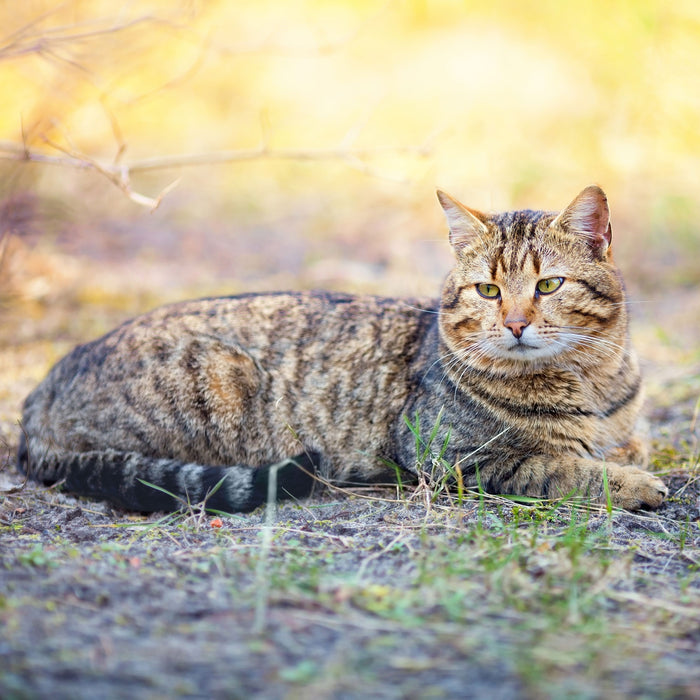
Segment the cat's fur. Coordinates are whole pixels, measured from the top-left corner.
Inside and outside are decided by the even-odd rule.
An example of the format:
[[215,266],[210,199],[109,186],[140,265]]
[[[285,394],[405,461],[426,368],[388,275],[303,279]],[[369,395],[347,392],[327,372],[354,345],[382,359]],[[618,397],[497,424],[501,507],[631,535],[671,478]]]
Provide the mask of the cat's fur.
[[642,399],[640,372],[630,343],[623,282],[610,252],[611,229],[605,193],[591,185],[560,213],[517,211],[488,216],[465,207],[439,191],[457,263],[445,281],[441,300],[399,299],[310,292],[251,295],[186,302],[161,308],[124,324],[99,340],[75,348],[25,400],[19,466],[45,484],[65,479],[65,489],[143,511],[178,508],[179,502],[141,479],[193,503],[201,501],[225,475],[207,506],[226,511],[248,511],[265,501],[273,472],[278,496],[308,496],[316,474],[335,483],[386,476],[388,462],[417,473],[416,441],[408,424],[418,418],[425,441],[439,421],[433,450],[436,455],[450,436],[442,458],[472,487],[479,482],[486,491],[556,498],[574,493],[604,500],[605,471],[613,504],[630,509],[659,506],[667,490],[662,482],[642,469],[647,453],[634,428]]

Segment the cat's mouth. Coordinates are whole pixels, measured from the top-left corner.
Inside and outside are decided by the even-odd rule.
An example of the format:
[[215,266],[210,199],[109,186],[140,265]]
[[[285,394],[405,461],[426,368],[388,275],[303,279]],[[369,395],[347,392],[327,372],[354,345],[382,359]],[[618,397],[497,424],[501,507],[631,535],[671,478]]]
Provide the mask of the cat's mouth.
[[512,337],[505,339],[506,350],[512,352],[525,352],[535,350],[539,350],[543,348],[542,342],[538,342],[539,339],[535,339],[533,343],[532,337],[525,338],[522,336],[518,338]]
[[542,347],[542,346],[525,343],[519,343],[509,348],[508,347],[508,352],[523,358],[531,358],[540,357],[544,354],[550,354],[547,349]]
[[517,357],[519,359],[528,361],[531,360],[541,360],[551,357],[556,354],[556,350],[552,345],[545,343],[538,343],[526,342],[521,339],[517,339],[516,341],[504,348],[506,356],[512,359]]

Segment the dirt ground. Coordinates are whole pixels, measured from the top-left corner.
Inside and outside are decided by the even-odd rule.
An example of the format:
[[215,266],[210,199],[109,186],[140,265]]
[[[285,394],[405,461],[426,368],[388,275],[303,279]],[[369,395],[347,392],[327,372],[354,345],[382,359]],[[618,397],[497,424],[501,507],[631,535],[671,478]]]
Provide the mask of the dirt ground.
[[[7,698],[464,698],[468,697],[513,698],[700,698],[700,472],[698,451],[700,390],[700,293],[693,287],[648,297],[635,310],[634,336],[646,366],[653,467],[669,485],[670,497],[657,513],[608,512],[573,503],[521,503],[469,493],[461,502],[419,487],[387,488],[357,493],[325,492],[310,500],[219,520],[197,512],[147,518],[22,482],[13,470],[22,398],[70,345],[102,333],[133,311],[204,287],[183,268],[175,285],[176,259],[149,266],[112,260],[109,269],[59,248],[19,248],[12,264],[31,271],[29,293],[6,298],[0,351],[4,384],[0,398],[0,436],[3,441],[0,506],[0,697]],[[128,294],[119,290],[126,274],[134,283]]]
[[[594,515],[586,522],[587,538],[602,537],[598,545],[626,562],[622,568],[596,566],[596,576],[582,582],[581,613],[556,609],[538,599],[571,584],[568,555],[556,540],[567,537],[569,513],[549,523],[537,550],[526,551],[518,568],[498,562],[463,568],[484,545],[473,533],[482,525],[496,532],[513,519],[510,506],[480,508],[472,501],[458,508],[434,506],[428,515],[423,504],[395,503],[386,492],[379,501],[351,497],[323,498],[313,505],[285,505],[277,513],[266,558],[261,537],[263,512],[225,521],[221,528],[210,527],[211,519],[147,526],[140,518],[31,487],[3,503],[2,629],[0,686],[3,697],[127,697],[260,697],[382,697],[699,697],[700,592],[696,571],[698,563],[698,485],[677,476],[669,480],[675,493],[685,487],[684,494],[656,516]],[[437,583],[421,570],[426,560],[446,575]],[[679,530],[690,522],[694,528],[679,548]],[[500,568],[501,582],[515,591],[503,592],[490,566]],[[465,561],[444,563],[446,552],[463,556]],[[511,539],[500,535],[505,551]],[[598,550],[585,556],[596,561]]]

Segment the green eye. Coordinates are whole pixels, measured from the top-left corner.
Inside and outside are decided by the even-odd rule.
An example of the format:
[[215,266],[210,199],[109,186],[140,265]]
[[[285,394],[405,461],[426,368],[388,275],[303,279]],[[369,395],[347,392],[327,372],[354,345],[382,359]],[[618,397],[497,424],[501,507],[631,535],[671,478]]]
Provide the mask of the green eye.
[[537,291],[541,294],[549,294],[557,290],[562,284],[565,278],[557,277],[550,278],[541,280],[537,283]]
[[500,289],[495,285],[488,283],[482,283],[476,285],[476,289],[479,294],[483,297],[491,299],[499,298],[500,294]]

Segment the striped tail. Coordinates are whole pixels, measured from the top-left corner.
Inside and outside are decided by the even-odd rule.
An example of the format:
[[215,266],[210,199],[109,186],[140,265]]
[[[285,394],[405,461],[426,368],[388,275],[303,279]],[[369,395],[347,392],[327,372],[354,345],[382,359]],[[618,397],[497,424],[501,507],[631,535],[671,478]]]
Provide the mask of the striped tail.
[[249,512],[267,501],[271,483],[274,489],[273,494],[277,499],[304,498],[310,495],[315,483],[315,473],[319,458],[315,453],[299,455],[276,464],[255,468],[244,466],[216,467],[194,464],[166,458],[152,458],[136,453],[111,450],[82,452],[38,451],[33,447],[31,456],[23,435],[18,452],[18,468],[32,478],[46,484],[64,480],[64,490],[75,494],[108,501],[125,509],[143,512],[174,511],[188,504],[206,503],[206,509],[227,512]]

